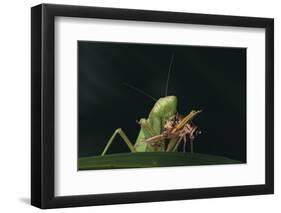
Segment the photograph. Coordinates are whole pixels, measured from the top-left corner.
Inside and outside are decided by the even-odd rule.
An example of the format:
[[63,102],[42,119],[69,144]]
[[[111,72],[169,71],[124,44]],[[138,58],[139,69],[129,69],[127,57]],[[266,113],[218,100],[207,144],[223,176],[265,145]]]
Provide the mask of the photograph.
[[161,44],[91,41],[77,40],[78,82],[78,170],[89,170],[187,166],[234,164],[247,164],[246,147],[246,64],[247,48],[231,47],[179,45],[169,44]]
[[[220,8],[207,5],[203,14],[189,4],[180,11],[172,7],[151,9],[87,5],[44,4],[32,5],[30,15],[31,66],[30,93],[31,115],[30,150],[31,156],[29,174],[31,181],[30,204],[42,209],[170,201],[274,194],[274,18],[271,13],[255,13],[254,5],[246,4],[250,12],[237,13],[229,11],[209,10]],[[251,211],[257,202],[252,201],[242,210]],[[22,87],[9,100],[17,100],[15,107],[19,107],[18,94]],[[5,72],[14,74],[7,88],[16,85],[14,72]],[[199,206],[189,203],[190,211],[197,211]],[[225,200],[222,208],[232,206]],[[263,207],[269,209],[266,202]]]

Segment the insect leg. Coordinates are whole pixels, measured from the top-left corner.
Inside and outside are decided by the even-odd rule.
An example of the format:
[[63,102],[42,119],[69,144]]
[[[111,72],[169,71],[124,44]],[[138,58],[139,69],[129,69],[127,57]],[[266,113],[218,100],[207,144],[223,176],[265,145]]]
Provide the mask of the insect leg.
[[133,145],[129,139],[126,135],[121,128],[116,129],[115,131],[109,140],[106,146],[101,155],[102,156],[104,156],[107,151],[112,143],[117,134],[119,134],[130,150],[131,152],[135,152],[134,146]]
[[194,152],[193,143],[194,139],[192,139],[194,138],[190,139],[190,152],[193,153]]
[[177,142],[173,150],[173,152],[176,152],[178,148],[178,147],[181,142],[183,138],[181,136],[177,141]]
[[183,148],[183,152],[186,152],[186,144],[187,140],[186,142],[186,136],[183,136],[184,141]]
[[175,149],[174,148],[176,145],[178,141],[178,138],[172,138],[174,139],[170,139],[170,140],[167,147],[166,152],[171,152]]

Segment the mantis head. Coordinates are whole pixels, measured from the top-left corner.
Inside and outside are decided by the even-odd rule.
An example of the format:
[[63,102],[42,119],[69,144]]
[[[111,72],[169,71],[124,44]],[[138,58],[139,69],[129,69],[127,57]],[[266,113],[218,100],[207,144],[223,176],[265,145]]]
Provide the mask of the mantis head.
[[171,118],[173,115],[174,117],[177,112],[177,97],[175,96],[167,96],[159,99],[155,104],[151,112],[151,114],[156,115],[154,116],[160,117],[165,120]]

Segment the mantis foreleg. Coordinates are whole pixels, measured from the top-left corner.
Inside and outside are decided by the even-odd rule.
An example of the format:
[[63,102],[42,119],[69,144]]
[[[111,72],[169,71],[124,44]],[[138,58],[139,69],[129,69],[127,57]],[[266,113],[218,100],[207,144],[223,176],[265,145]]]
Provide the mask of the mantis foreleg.
[[116,129],[115,131],[109,140],[104,150],[101,155],[102,156],[104,156],[107,151],[112,143],[117,134],[119,134],[130,150],[131,152],[135,152],[134,146],[133,145],[129,139],[126,135],[121,128]]

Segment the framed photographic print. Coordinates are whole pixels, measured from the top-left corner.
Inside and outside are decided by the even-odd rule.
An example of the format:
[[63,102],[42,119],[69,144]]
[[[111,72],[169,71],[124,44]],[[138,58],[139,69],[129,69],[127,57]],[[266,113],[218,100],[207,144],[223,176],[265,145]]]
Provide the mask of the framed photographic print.
[[31,204],[41,208],[50,208],[161,201],[232,196],[271,194],[274,190],[274,158],[273,147],[274,123],[274,20],[269,18],[245,17],[107,8],[43,4],[31,8],[32,78],[32,111]]

